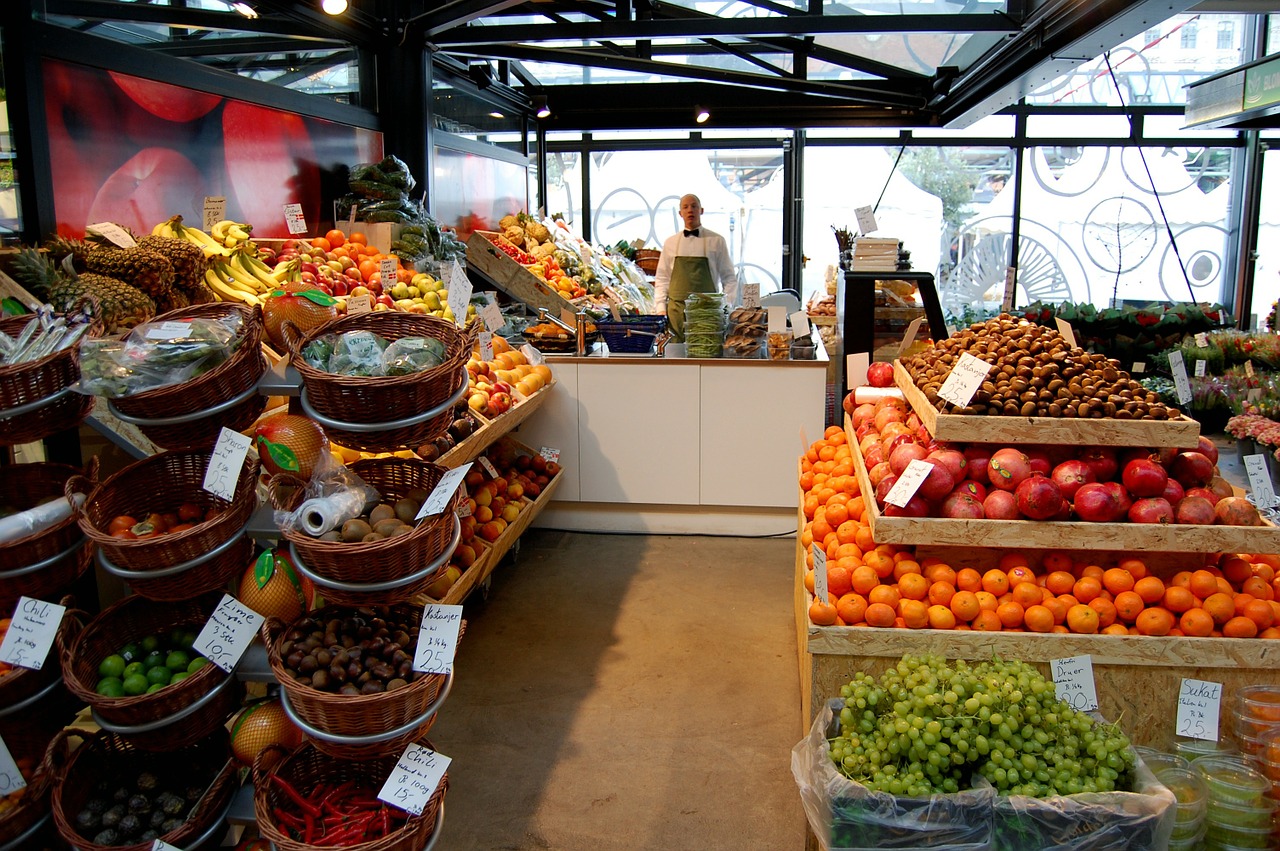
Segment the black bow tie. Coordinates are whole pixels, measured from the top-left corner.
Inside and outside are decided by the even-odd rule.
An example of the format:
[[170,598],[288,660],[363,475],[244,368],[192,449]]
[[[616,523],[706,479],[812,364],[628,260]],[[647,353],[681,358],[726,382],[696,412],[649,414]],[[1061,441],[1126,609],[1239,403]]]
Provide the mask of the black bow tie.
[[695,229],[693,230],[684,230],[682,234],[686,237],[698,237],[700,234],[700,229]]

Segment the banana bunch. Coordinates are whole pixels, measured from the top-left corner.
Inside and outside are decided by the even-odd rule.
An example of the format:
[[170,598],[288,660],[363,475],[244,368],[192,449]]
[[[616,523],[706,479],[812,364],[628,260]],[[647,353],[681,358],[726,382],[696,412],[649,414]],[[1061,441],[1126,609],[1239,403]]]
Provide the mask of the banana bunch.
[[244,249],[252,251],[255,247],[250,240],[251,225],[230,220],[223,220],[214,225],[210,233],[184,224],[182,216],[178,215],[156,225],[152,230],[152,235],[181,239],[201,248],[207,258],[230,257],[234,250]]
[[284,264],[274,270],[268,266],[253,253],[246,250],[235,250],[226,257],[211,257],[205,276],[206,283],[222,301],[239,301],[252,306],[262,303],[266,295],[291,279],[295,268]]
[[249,242],[252,225],[245,223],[238,223],[232,220],[222,220],[213,226],[210,233],[211,238],[229,249],[246,246]]

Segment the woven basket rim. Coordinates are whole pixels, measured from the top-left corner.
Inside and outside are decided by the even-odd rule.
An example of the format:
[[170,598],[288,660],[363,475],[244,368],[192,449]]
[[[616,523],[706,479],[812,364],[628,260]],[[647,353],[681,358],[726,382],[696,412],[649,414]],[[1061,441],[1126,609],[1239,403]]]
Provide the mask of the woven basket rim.
[[[86,335],[69,348],[49,354],[36,361],[0,366],[0,390],[3,390],[6,383],[16,378],[37,372],[43,373],[55,362],[62,359],[71,360],[77,375],[79,371],[79,348],[84,339],[101,336],[103,332],[102,323],[94,321]],[[35,315],[7,317],[0,321],[0,330],[10,334],[6,327],[10,325],[16,328],[25,328],[27,323],[20,320],[33,320]],[[4,403],[4,408],[16,407],[26,403],[21,401],[13,404]]]
[[[466,344],[470,337],[466,331],[447,321],[433,316],[386,311],[382,312],[337,317],[298,335],[285,335],[291,363],[305,381],[320,381],[339,385],[349,384],[354,387],[384,390],[431,381],[447,375],[470,356],[471,346]],[[450,330],[456,335],[461,351],[446,357],[441,364],[424,371],[402,376],[379,376],[367,377],[343,376],[317,369],[306,362],[301,352],[310,342],[328,333],[342,333],[345,325],[363,325],[369,322],[384,323],[392,322],[421,324],[427,329],[438,327],[441,331]],[[394,340],[415,335],[408,333],[381,336]],[[452,341],[439,335],[422,334],[444,340],[447,349]]]
[[[99,457],[95,455],[82,468],[72,465],[53,462],[37,462],[25,464],[16,464],[0,468],[0,477],[11,474],[23,475],[55,470],[60,473],[64,471],[68,474],[63,480],[63,485],[73,477],[80,476],[91,482],[96,486],[99,469]],[[40,538],[62,532],[77,521],[78,512],[74,510],[67,517],[55,525],[27,535],[0,543],[0,553],[11,552],[20,547],[29,545]],[[59,496],[64,492],[64,488],[58,488]]]

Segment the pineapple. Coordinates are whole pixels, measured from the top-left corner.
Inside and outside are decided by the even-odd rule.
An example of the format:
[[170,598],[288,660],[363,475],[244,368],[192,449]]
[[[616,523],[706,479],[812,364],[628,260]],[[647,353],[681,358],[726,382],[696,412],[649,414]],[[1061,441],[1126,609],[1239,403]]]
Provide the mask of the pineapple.
[[[213,295],[204,282],[207,261],[202,250],[198,246],[181,239],[147,234],[138,240],[139,247],[157,252],[169,260],[175,272],[174,287],[181,290],[195,302],[212,301]],[[206,293],[209,298],[202,298]]]
[[192,304],[192,299],[186,292],[176,287],[174,287],[163,295],[155,299],[157,312],[162,314],[170,311],[188,307]]
[[122,333],[154,317],[156,313],[156,304],[151,298],[136,288],[122,281],[94,273],[77,274],[62,267],[36,249],[21,249],[14,259],[14,269],[19,279],[38,295],[43,297],[60,313],[70,311],[83,301],[89,301],[91,313],[102,320],[108,334]]
[[172,290],[175,277],[174,267],[164,255],[149,249],[138,247],[125,249],[105,246],[93,246],[84,260],[89,271],[130,283],[152,298],[161,298]]

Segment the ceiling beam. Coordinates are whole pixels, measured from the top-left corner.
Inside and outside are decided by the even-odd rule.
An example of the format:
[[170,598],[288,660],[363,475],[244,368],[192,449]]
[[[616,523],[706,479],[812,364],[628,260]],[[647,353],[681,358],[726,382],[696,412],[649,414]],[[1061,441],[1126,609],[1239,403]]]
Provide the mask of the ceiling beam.
[[[147,3],[122,3],[105,0],[48,0],[45,9],[46,14],[103,22],[131,22],[190,29],[282,35],[302,39],[337,39],[360,44],[372,38],[374,33],[358,25],[325,16],[330,22],[315,20],[283,20],[270,16],[247,18],[235,12],[217,12],[173,6],[160,6]],[[268,0],[253,0],[255,5],[276,7]]]
[[172,56],[190,57],[259,55],[306,52],[324,50],[351,50],[350,44],[339,40],[325,41],[321,40],[301,41],[295,39],[265,36],[260,37],[199,39],[193,38],[153,45],[152,50]]
[[463,28],[471,21],[501,12],[516,6],[523,5],[524,0],[453,0],[429,12],[407,19],[404,23],[405,33],[411,37],[421,37],[430,40],[440,33],[457,28]]

